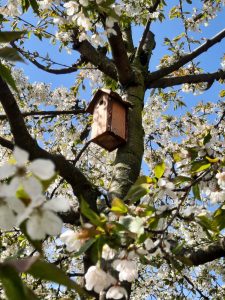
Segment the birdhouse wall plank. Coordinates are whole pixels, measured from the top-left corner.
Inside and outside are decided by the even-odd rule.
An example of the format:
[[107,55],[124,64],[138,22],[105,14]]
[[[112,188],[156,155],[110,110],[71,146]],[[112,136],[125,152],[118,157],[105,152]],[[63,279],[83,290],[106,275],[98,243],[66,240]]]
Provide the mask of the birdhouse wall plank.
[[93,116],[93,124],[92,128],[91,139],[93,139],[97,136],[101,135],[102,133],[106,132],[107,128],[107,120],[108,102],[107,95],[103,94],[99,99],[94,109]]
[[122,104],[117,101],[114,101],[112,104],[111,124],[111,131],[116,135],[120,137],[125,140],[126,140],[126,109]]

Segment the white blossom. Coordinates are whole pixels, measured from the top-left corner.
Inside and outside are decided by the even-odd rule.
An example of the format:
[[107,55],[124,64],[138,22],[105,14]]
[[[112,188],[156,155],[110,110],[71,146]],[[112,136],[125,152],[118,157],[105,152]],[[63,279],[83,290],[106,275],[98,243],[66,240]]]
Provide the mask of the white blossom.
[[104,271],[97,266],[91,266],[88,270],[86,274],[85,273],[85,278],[86,282],[85,286],[87,290],[93,290],[97,293],[99,293],[103,290],[108,288],[109,286],[114,284],[116,283],[116,279],[109,274]]
[[75,232],[71,230],[68,230],[66,231],[60,235],[60,239],[61,239],[63,243],[65,243],[67,251],[72,252],[78,252],[83,244],[84,244],[85,240],[80,237],[78,232]]
[[114,249],[108,246],[108,244],[105,244],[102,249],[102,258],[106,260],[112,260],[115,256],[117,251]]
[[124,259],[115,259],[112,264],[113,268],[117,270],[119,273],[119,279],[120,281],[124,281],[133,282],[138,276],[137,266],[135,261]]
[[72,16],[76,13],[78,12],[79,8],[79,4],[77,2],[73,1],[69,1],[69,2],[64,3],[64,7],[66,8],[66,12],[68,16]]
[[59,234],[60,234],[62,227],[63,224],[61,219],[53,212],[49,210],[36,209],[33,212],[26,223],[27,232],[30,237],[34,240],[39,240],[43,239],[48,235],[55,236]]
[[225,172],[220,172],[222,173],[218,173],[217,172],[216,177],[218,180],[218,185],[222,188],[220,189],[224,189],[225,191]]
[[126,298],[124,299],[128,299],[128,294],[125,288],[124,288],[120,286],[113,286],[107,291],[106,295],[106,299],[120,299],[124,297]]

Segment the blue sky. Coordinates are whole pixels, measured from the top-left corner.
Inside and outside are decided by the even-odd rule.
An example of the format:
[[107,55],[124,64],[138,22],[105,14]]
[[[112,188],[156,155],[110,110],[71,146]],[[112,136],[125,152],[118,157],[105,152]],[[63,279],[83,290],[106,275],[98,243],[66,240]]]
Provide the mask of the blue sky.
[[[157,22],[153,23],[152,30],[154,32],[156,40],[156,47],[154,51],[150,65],[150,69],[154,71],[159,62],[161,57],[167,53],[166,47],[162,44],[165,37],[173,38],[174,37],[183,31],[182,22],[176,19],[174,20],[167,20],[163,23]],[[65,75],[56,75],[47,73],[36,68],[30,63],[26,64],[18,64],[25,70],[25,74],[30,78],[31,82],[38,81],[43,81],[47,83],[51,83],[53,88],[60,86],[70,87],[74,84],[76,73]],[[37,38],[32,38],[27,44],[30,51],[38,51],[41,55],[45,56],[46,52],[54,60],[69,66],[76,61],[77,55],[74,50],[70,56],[64,49],[60,54],[57,46],[53,46],[47,41],[40,42]],[[222,42],[216,45],[206,53],[201,55],[199,59],[201,61],[201,65],[205,70],[207,72],[211,72],[220,68],[220,62],[223,55],[225,47],[224,40]],[[201,26],[203,34],[190,32],[190,37],[200,38],[202,35],[207,38],[210,38],[224,28],[225,10],[219,13],[219,17],[211,21],[208,27]],[[135,26],[132,28],[135,45],[137,45],[142,32],[142,28]],[[185,97],[188,103],[195,104],[197,100],[201,100],[203,96],[194,97],[191,95],[184,94]],[[211,98],[216,96],[215,86],[217,86],[216,90],[218,90],[218,84],[215,84],[211,90],[204,93],[204,97]],[[35,20],[28,13],[26,19],[35,25]],[[86,96],[84,93],[83,95],[87,100],[90,95]],[[177,3],[177,1],[172,0],[171,3]]]

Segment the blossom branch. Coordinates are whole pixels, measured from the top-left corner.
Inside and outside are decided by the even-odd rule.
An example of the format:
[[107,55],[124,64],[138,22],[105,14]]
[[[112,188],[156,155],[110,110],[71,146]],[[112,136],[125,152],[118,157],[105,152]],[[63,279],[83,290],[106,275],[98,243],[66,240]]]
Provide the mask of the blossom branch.
[[8,86],[0,76],[0,100],[8,118],[13,136],[14,136],[15,144],[27,151],[30,155],[31,160],[38,158],[50,159],[55,164],[56,168],[59,172],[59,175],[63,177],[72,187],[74,192],[78,199],[84,198],[89,204],[92,209],[96,211],[96,200],[98,193],[97,189],[91,184],[81,171],[66,160],[64,156],[60,155],[52,154],[43,149],[39,147],[36,140],[34,140],[28,131],[26,126],[22,115],[15,99]]
[[177,70],[184,65],[200,55],[201,54],[205,52],[217,43],[219,43],[225,36],[225,29],[221,31],[211,39],[209,39],[203,44],[197,48],[191,53],[181,57],[180,60],[169,66],[161,69],[157,71],[150,73],[149,73],[147,81],[152,82],[163,77],[172,73],[172,72]]
[[182,84],[187,83],[196,83],[207,82],[211,85],[216,80],[225,79],[225,71],[221,70],[219,70],[213,73],[206,73],[194,75],[188,75],[176,77],[167,77],[159,79],[153,82],[148,78],[146,82],[146,87],[149,88],[164,88]]
[[[63,111],[65,110],[51,111],[35,111],[25,112],[21,112],[21,114],[23,117],[34,116],[47,116],[52,117],[62,115],[72,115],[83,114],[87,111],[84,109],[79,109],[75,110],[69,110]],[[7,119],[7,115],[0,115],[0,120],[4,120]]]
[[80,42],[76,36],[75,32],[73,39],[73,46],[74,50],[76,50],[89,62],[95,66],[106,75],[110,77],[115,80],[117,80],[117,71],[115,65],[112,60],[107,57],[103,54],[95,49],[87,40]]

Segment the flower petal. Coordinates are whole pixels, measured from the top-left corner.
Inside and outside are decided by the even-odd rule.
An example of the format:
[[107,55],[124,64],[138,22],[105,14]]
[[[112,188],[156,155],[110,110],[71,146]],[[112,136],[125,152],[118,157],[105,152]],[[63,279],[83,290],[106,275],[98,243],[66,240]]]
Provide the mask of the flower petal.
[[1,205],[0,208],[0,227],[1,229],[10,230],[14,225],[15,227],[16,219],[16,218],[14,214],[10,208],[6,205]]
[[15,174],[16,170],[16,166],[14,165],[6,164],[0,167],[0,180],[5,179],[9,177],[10,177]]
[[61,219],[54,213],[48,210],[47,210],[43,212],[42,219],[42,225],[45,230],[46,233],[50,235],[55,236],[61,233],[62,228],[63,224]]
[[44,204],[44,208],[47,209],[57,212],[66,212],[70,210],[70,204],[67,198],[65,198],[61,196],[54,199],[52,199],[48,201]]
[[43,180],[47,180],[51,178],[52,178],[55,173],[55,167],[53,163],[49,160],[45,159],[37,159],[30,163],[29,170],[38,177]]
[[28,152],[16,146],[15,147],[13,153],[14,156],[17,162],[18,167],[19,166],[23,166],[28,162],[29,154]]
[[42,195],[42,186],[41,184],[35,177],[31,176],[23,181],[23,185],[24,189],[28,195],[32,198],[36,198]]
[[120,299],[124,297],[125,297],[126,300],[128,298],[128,294],[125,288],[118,286],[113,286],[107,291],[106,295],[106,299]]
[[42,216],[37,214],[33,214],[27,222],[26,225],[28,235],[30,236],[32,240],[41,240],[45,238],[46,234],[45,229],[42,225]]

